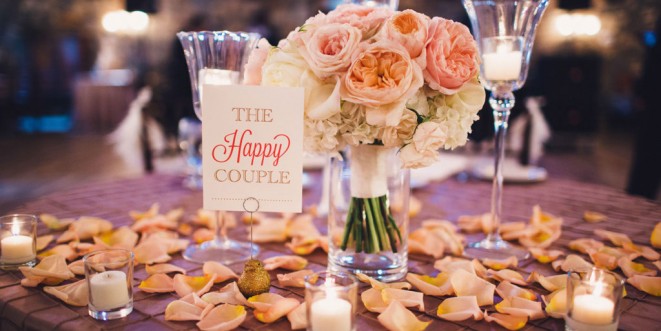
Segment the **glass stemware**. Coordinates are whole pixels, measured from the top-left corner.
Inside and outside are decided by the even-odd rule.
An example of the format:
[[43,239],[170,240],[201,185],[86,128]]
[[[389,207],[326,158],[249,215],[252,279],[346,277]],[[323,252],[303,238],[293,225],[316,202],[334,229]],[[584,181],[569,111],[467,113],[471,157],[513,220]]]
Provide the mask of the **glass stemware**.
[[[260,36],[254,33],[223,31],[197,31],[176,33],[183,47],[190,76],[194,110],[199,119],[203,120],[201,103],[204,84],[223,85],[241,84],[243,80],[243,69],[250,53],[256,45]],[[201,263],[208,261],[216,261],[227,264],[247,260],[252,256],[257,254],[259,250],[258,246],[230,239],[226,233],[224,223],[225,216],[219,211],[215,211],[216,223],[216,234],[214,239],[197,245],[191,245],[183,253],[184,258],[191,261]]]
[[514,256],[520,259],[528,258],[529,254],[526,250],[513,246],[502,239],[499,234],[502,212],[503,168],[505,140],[510,112],[515,102],[513,91],[520,89],[524,84],[527,77],[529,63],[535,35],[535,30],[544,11],[548,4],[548,0],[461,0],[468,13],[481,57],[480,81],[486,89],[490,91],[489,103],[493,110],[495,135],[495,147],[494,170],[491,206],[492,224],[491,231],[483,241],[469,243],[465,254],[475,258],[499,258]]

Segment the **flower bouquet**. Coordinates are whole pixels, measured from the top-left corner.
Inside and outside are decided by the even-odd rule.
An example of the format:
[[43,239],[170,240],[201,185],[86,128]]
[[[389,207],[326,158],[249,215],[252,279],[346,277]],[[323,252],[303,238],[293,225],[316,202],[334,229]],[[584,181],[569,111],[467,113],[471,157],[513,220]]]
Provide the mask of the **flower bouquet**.
[[351,247],[357,252],[376,253],[387,250],[396,252],[405,238],[391,215],[385,177],[387,165],[386,151],[395,149],[404,167],[411,168],[428,166],[438,160],[440,148],[451,149],[465,144],[472,125],[485,100],[485,91],[478,81],[479,60],[477,45],[467,27],[459,23],[438,17],[432,18],[412,10],[396,11],[386,8],[343,4],[326,14],[320,13],[310,18],[274,47],[262,39],[246,65],[246,83],[255,85],[301,87],[305,88],[304,143],[305,151],[339,153],[349,146],[355,173],[351,178],[351,197],[340,243],[342,251]]

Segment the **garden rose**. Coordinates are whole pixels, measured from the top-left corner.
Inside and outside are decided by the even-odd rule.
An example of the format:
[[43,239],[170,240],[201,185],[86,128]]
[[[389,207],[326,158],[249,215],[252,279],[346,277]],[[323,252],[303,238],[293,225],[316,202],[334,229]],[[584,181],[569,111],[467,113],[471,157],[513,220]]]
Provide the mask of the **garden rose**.
[[317,120],[324,120],[340,112],[341,111],[340,88],[340,83],[339,79],[321,80],[313,75],[311,71],[308,71],[302,75],[301,84],[305,89],[305,113],[310,119]]
[[437,17],[434,17],[431,21],[428,34],[429,39],[426,48],[426,67],[424,71],[424,77],[430,88],[434,89],[446,94],[454,94],[465,83],[476,76],[479,68],[478,51],[477,46],[467,27],[463,24]]
[[261,83],[262,75],[262,68],[267,58],[268,54],[272,47],[266,39],[263,38],[259,40],[257,47],[250,53],[249,59],[245,67],[245,74],[244,83],[247,85],[258,85]]
[[327,14],[326,19],[328,23],[347,23],[359,29],[362,34],[362,40],[369,39],[377,33],[386,19],[394,12],[388,8],[378,7],[370,7],[353,4],[344,4],[339,6],[335,9]]
[[270,86],[299,87],[301,83],[301,78],[307,69],[305,61],[301,56],[296,53],[288,52],[284,50],[286,48],[279,48],[271,50],[267,59],[264,64],[262,71],[262,85]]
[[400,159],[402,162],[404,167],[409,168],[416,168],[425,167],[430,165],[437,161],[439,156],[436,151],[429,151],[419,152],[413,144],[408,144],[399,151],[400,155]]
[[423,84],[422,71],[418,65],[412,61],[407,51],[400,45],[388,40],[381,40],[371,44],[366,44],[362,52],[357,52],[349,69],[342,82],[342,98],[348,101],[364,105],[366,109],[366,120],[369,125],[390,126],[396,126],[400,121],[407,100],[415,95]]
[[[423,54],[427,40],[430,19],[425,15],[416,12],[412,10],[404,10],[393,15],[386,21],[382,30],[385,38],[392,40],[402,45],[408,51],[410,56],[414,59]],[[420,66],[425,67],[424,64]]]
[[446,139],[446,135],[441,128],[438,123],[429,121],[419,124],[413,136],[412,141],[415,147],[419,152],[430,151],[435,151],[443,146],[443,143]]
[[356,28],[347,24],[334,23],[321,26],[310,31],[301,32],[299,49],[301,54],[307,61],[311,69],[318,77],[323,78],[336,74],[340,74],[346,71],[351,63],[351,58],[353,53],[357,48],[361,40],[361,32]]

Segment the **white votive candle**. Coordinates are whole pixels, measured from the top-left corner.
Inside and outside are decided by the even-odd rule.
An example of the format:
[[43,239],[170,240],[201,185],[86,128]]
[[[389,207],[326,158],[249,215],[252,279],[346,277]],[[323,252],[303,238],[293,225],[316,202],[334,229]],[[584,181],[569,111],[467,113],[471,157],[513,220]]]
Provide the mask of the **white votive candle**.
[[351,329],[352,308],[350,303],[346,300],[334,297],[326,297],[326,298],[313,302],[311,306],[311,310],[310,314],[311,318],[311,327],[312,331],[350,331]]
[[36,255],[34,250],[33,237],[22,235],[13,235],[2,239],[0,243],[1,254],[0,259],[3,263],[18,264],[27,262],[35,259]]
[[127,285],[127,277],[124,272],[115,270],[113,271],[106,271],[93,275],[90,281],[90,286],[91,302],[94,307],[99,310],[108,310],[125,306],[130,301]]
[[613,322],[614,306],[613,301],[605,297],[589,294],[576,295],[573,301],[572,318],[583,323],[597,325],[605,325]]
[[231,85],[238,82],[238,74],[240,73],[234,71],[221,69],[206,68],[199,71],[199,82],[200,86],[204,84],[219,85]]
[[486,80],[493,81],[506,81],[517,80],[520,74],[522,61],[522,51],[505,51],[500,50],[490,53],[483,53],[484,69],[484,76]]

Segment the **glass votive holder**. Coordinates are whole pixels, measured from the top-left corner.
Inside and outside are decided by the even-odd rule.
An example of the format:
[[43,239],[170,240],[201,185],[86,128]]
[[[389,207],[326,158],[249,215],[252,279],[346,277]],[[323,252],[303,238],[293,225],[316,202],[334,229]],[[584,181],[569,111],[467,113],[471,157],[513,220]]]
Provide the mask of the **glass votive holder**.
[[108,249],[93,252],[84,256],[83,260],[86,280],[88,285],[89,297],[88,309],[89,315],[98,320],[110,320],[124,317],[133,311],[133,299],[132,286],[134,259],[134,255],[131,251],[123,249]]
[[308,275],[305,279],[305,301],[307,312],[307,317],[308,323],[307,330],[312,331],[351,331],[355,330],[355,325],[358,290],[358,283],[356,278],[352,274],[341,272],[333,273],[325,271]]
[[586,272],[570,272],[567,283],[567,313],[565,317],[566,331],[616,331],[618,326],[620,313],[620,306],[622,301],[624,285],[624,279],[618,275],[607,270],[597,268],[593,268]]
[[23,214],[12,214],[0,217],[0,268],[6,270],[14,270],[21,266],[34,266],[36,263],[36,237],[37,217],[33,215]]

